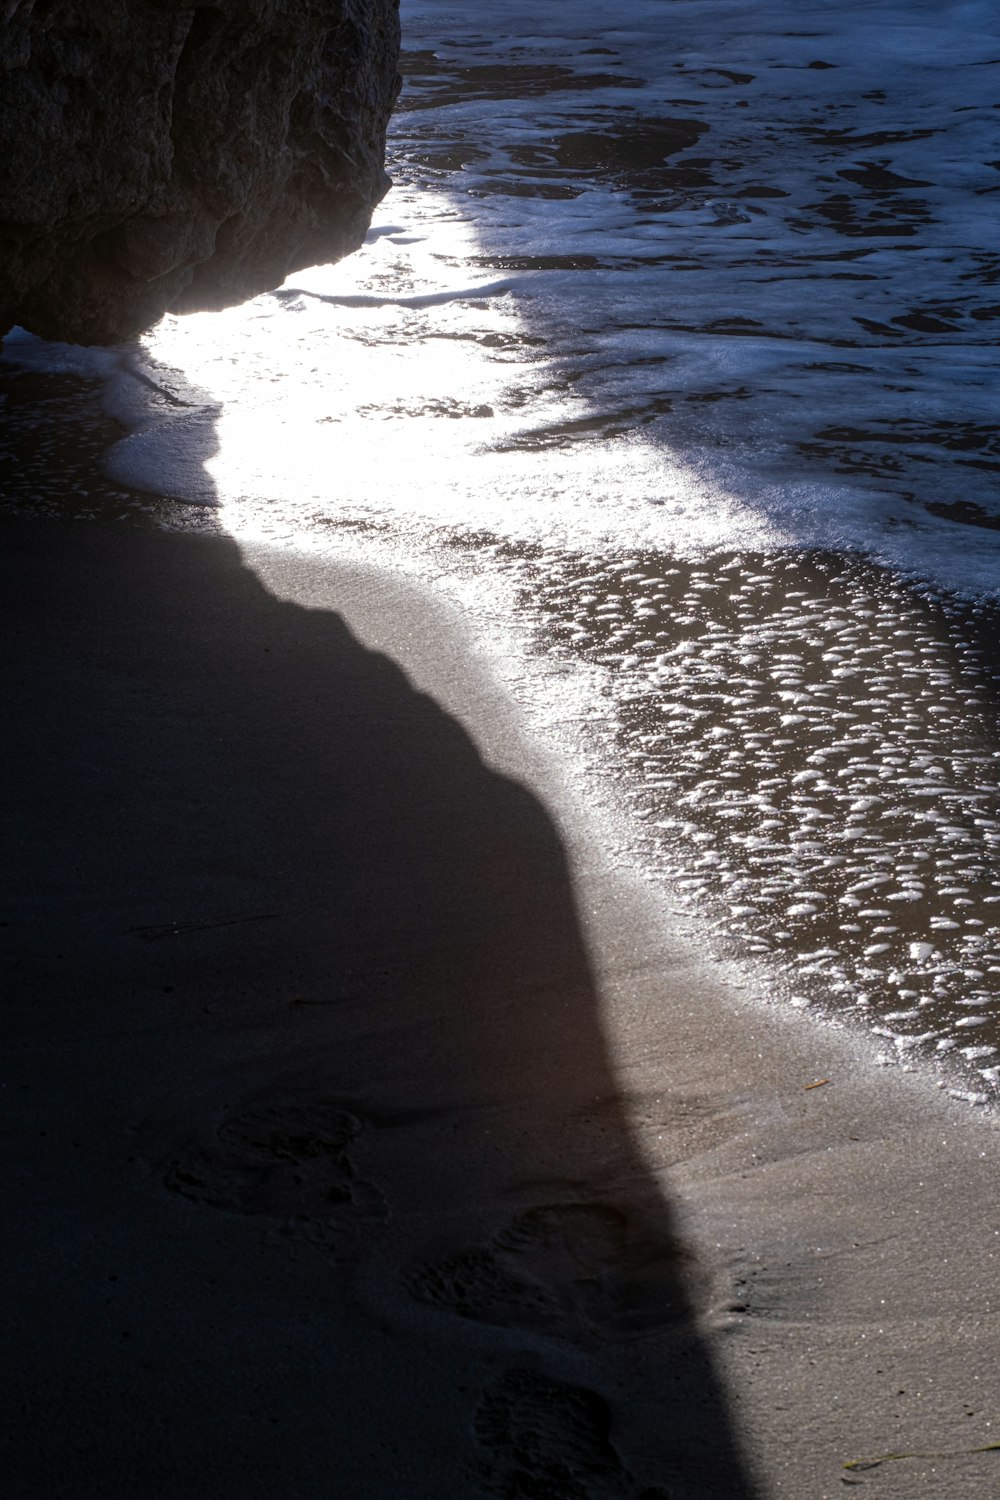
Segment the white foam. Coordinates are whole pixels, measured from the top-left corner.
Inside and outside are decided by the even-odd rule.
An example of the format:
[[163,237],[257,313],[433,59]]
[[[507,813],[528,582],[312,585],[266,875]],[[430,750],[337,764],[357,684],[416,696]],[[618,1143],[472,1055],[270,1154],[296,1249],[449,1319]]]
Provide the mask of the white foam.
[[100,347],[75,345],[43,340],[18,327],[6,334],[0,352],[0,367],[56,375],[71,375],[102,381],[102,408],[125,429],[126,434],[108,453],[105,465],[108,477],[118,484],[195,503],[215,505],[215,487],[205,468],[217,448],[218,403],[188,391],[183,378],[173,377],[174,390],[165,383],[164,372],[146,362],[137,346]]

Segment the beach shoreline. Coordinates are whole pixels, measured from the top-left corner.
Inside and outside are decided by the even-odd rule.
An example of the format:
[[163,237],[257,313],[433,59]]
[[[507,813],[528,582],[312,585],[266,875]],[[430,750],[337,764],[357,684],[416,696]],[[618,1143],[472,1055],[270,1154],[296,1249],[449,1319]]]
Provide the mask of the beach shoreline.
[[423,1497],[527,1494],[530,1482],[563,1496],[829,1496],[858,1481],[882,1498],[981,1497],[996,1480],[994,1412],[996,1122],[940,1095],[926,1075],[876,1069],[865,1041],[737,990],[664,924],[655,896],[610,866],[596,829],[544,747],[530,742],[453,612],[393,575],[229,540],[109,526],[15,521],[3,526],[8,782],[15,847],[5,905],[10,1006],[7,1307],[9,1493]]

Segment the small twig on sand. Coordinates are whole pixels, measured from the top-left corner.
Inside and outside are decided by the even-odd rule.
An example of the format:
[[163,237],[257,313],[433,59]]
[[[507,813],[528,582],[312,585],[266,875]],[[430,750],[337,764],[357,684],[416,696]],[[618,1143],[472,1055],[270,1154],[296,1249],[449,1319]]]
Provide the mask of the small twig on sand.
[[886,1454],[874,1459],[849,1461],[844,1464],[845,1470],[856,1471],[875,1468],[885,1463],[907,1459],[935,1459],[954,1458],[1000,1451],[1000,1441],[983,1446],[959,1450],[932,1452],[907,1452]]
[[158,925],[133,927],[129,931],[147,941],[154,941],[162,938],[175,936],[191,932],[209,930],[244,923],[274,919],[278,914],[273,912],[198,923],[173,923]]

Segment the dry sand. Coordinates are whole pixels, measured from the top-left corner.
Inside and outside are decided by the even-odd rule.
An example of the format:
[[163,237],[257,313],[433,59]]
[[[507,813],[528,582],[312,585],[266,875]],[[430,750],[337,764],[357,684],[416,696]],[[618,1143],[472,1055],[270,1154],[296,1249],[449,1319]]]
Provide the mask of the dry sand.
[[1000,1491],[997,1426],[997,1129],[917,1076],[876,1069],[864,1044],[737,992],[667,929],[653,899],[608,868],[595,825],[567,794],[559,765],[521,735],[515,715],[445,609],[392,577],[261,551],[245,560],[228,540],[56,523],[4,527],[6,805],[4,1125],[4,1488],[11,1500],[109,1496],[220,1500],[472,1500],[488,1496],[594,1500],[820,1500],[852,1488],[884,1500],[977,1500]]

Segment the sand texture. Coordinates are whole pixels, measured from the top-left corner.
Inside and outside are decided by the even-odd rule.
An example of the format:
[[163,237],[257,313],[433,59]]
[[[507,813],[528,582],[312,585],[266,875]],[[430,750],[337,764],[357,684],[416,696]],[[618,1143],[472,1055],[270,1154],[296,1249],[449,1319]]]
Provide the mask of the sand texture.
[[520,735],[515,715],[447,610],[390,576],[263,551],[242,557],[232,541],[104,526],[9,524],[3,547],[6,858],[4,865],[4,1489],[9,1496],[280,1499],[818,1500],[852,1487],[883,1500],[977,1500],[1000,1489],[996,1428],[997,1131],[918,1077],[875,1070],[861,1043],[727,989],[666,926],[654,903],[608,869],[594,826],[570,800],[558,765]]

